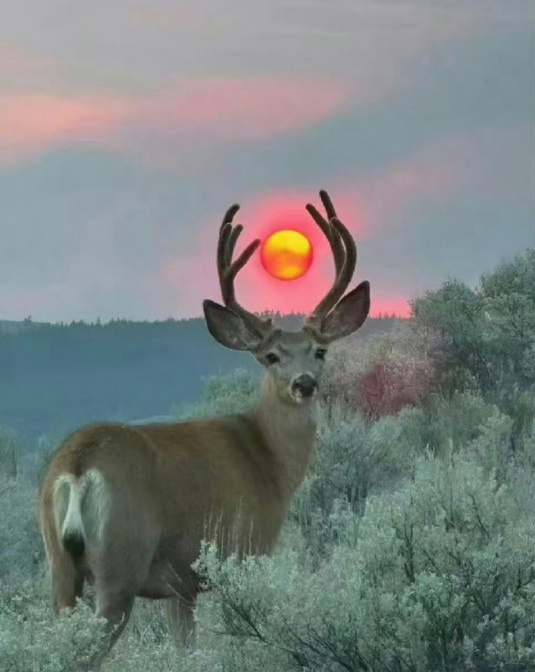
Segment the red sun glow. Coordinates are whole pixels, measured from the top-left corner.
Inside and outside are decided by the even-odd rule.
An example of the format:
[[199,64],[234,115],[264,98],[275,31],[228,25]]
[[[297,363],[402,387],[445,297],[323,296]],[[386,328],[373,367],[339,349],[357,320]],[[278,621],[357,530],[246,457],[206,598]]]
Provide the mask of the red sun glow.
[[305,274],[311,265],[313,254],[312,244],[306,236],[296,230],[279,230],[268,237],[264,242],[261,249],[261,260],[264,267],[271,276],[284,280],[294,280]]

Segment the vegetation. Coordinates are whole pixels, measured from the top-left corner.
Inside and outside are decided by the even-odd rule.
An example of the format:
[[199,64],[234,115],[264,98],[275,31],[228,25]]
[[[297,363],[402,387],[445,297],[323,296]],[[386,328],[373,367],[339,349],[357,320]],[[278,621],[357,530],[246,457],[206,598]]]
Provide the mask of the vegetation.
[[[216,548],[206,544],[196,567],[210,591],[203,595],[197,610],[198,641],[188,656],[171,647],[160,605],[139,600],[134,617],[105,666],[111,672],[138,669],[185,672],[241,672],[306,670],[328,672],[530,672],[535,669],[535,282],[535,252],[530,250],[483,277],[475,290],[453,280],[413,301],[413,317],[391,332],[366,341],[349,338],[329,353],[315,459],[295,500],[276,553],[271,557],[221,560]],[[17,434],[4,430],[0,440],[0,672],[79,670],[102,633],[102,624],[90,614],[91,594],[72,612],[52,620],[49,609],[43,553],[36,520],[36,478],[42,458],[22,455]],[[251,403],[258,373],[244,369],[205,380],[203,402],[192,405],[177,404],[172,413],[178,418],[234,412]],[[40,452],[49,453],[55,441],[41,439]]]
[[[181,321],[139,322],[113,320],[107,324],[76,322],[69,324],[53,324],[34,323],[29,319],[22,323],[23,328],[17,330],[0,325],[0,424],[16,430],[29,447],[45,432],[60,436],[87,422],[110,420],[130,421],[160,415],[175,403],[185,404],[201,399],[203,379],[214,374],[227,374],[239,367],[254,371],[256,364],[252,358],[223,348],[210,337],[202,318]],[[364,339],[375,333],[389,331],[396,320],[392,318],[377,318],[367,322],[361,331]],[[280,316],[274,313],[273,318],[289,329],[300,327],[301,315]]]

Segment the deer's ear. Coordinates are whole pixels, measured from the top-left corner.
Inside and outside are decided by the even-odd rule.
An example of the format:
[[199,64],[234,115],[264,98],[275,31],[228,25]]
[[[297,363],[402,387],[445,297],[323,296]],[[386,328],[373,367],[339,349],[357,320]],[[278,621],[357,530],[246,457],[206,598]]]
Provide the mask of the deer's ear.
[[362,281],[357,287],[342,298],[332,310],[323,320],[321,326],[321,335],[327,342],[331,342],[349,335],[359,329],[367,318],[370,307],[370,286],[368,281]]
[[235,350],[248,351],[254,349],[259,343],[259,338],[247,326],[240,316],[231,310],[210,300],[205,300],[203,303],[203,309],[209,332],[217,341],[227,348]]

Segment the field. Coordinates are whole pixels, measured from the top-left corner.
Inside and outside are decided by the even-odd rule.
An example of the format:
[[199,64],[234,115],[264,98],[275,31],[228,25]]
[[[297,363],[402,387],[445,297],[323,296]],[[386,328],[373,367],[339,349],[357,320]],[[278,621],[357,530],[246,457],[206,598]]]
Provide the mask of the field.
[[[314,462],[295,499],[274,556],[219,562],[216,548],[206,545],[196,567],[212,589],[201,598],[196,614],[199,636],[189,652],[178,651],[168,638],[162,604],[138,600],[132,620],[104,667],[111,672],[133,670],[191,672],[289,672],[293,670],[341,672],[531,672],[535,667],[535,253],[530,250],[483,276],[476,290],[453,280],[413,301],[411,319],[399,323],[393,331],[362,341],[350,338],[332,347],[322,386],[322,406]],[[0,436],[0,672],[65,672],[79,669],[102,634],[102,623],[91,616],[91,592],[77,608],[55,620],[51,615],[43,550],[37,522],[37,491],[42,467],[58,441],[42,436],[29,451],[21,449],[17,433],[5,427]],[[210,416],[243,409],[255,394],[257,375],[247,368],[209,379],[200,403],[174,406],[175,418]]]

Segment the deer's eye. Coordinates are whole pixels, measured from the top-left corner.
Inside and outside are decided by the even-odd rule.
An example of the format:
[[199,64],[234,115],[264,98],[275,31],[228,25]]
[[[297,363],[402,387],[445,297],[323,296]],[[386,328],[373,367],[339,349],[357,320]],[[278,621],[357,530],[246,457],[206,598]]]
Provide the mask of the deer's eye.
[[277,354],[273,353],[274,352],[270,352],[266,355],[266,359],[269,364],[273,364],[277,363],[281,360],[280,359]]
[[320,360],[324,360],[327,351],[323,348],[318,348],[320,349],[316,350],[315,357]]

